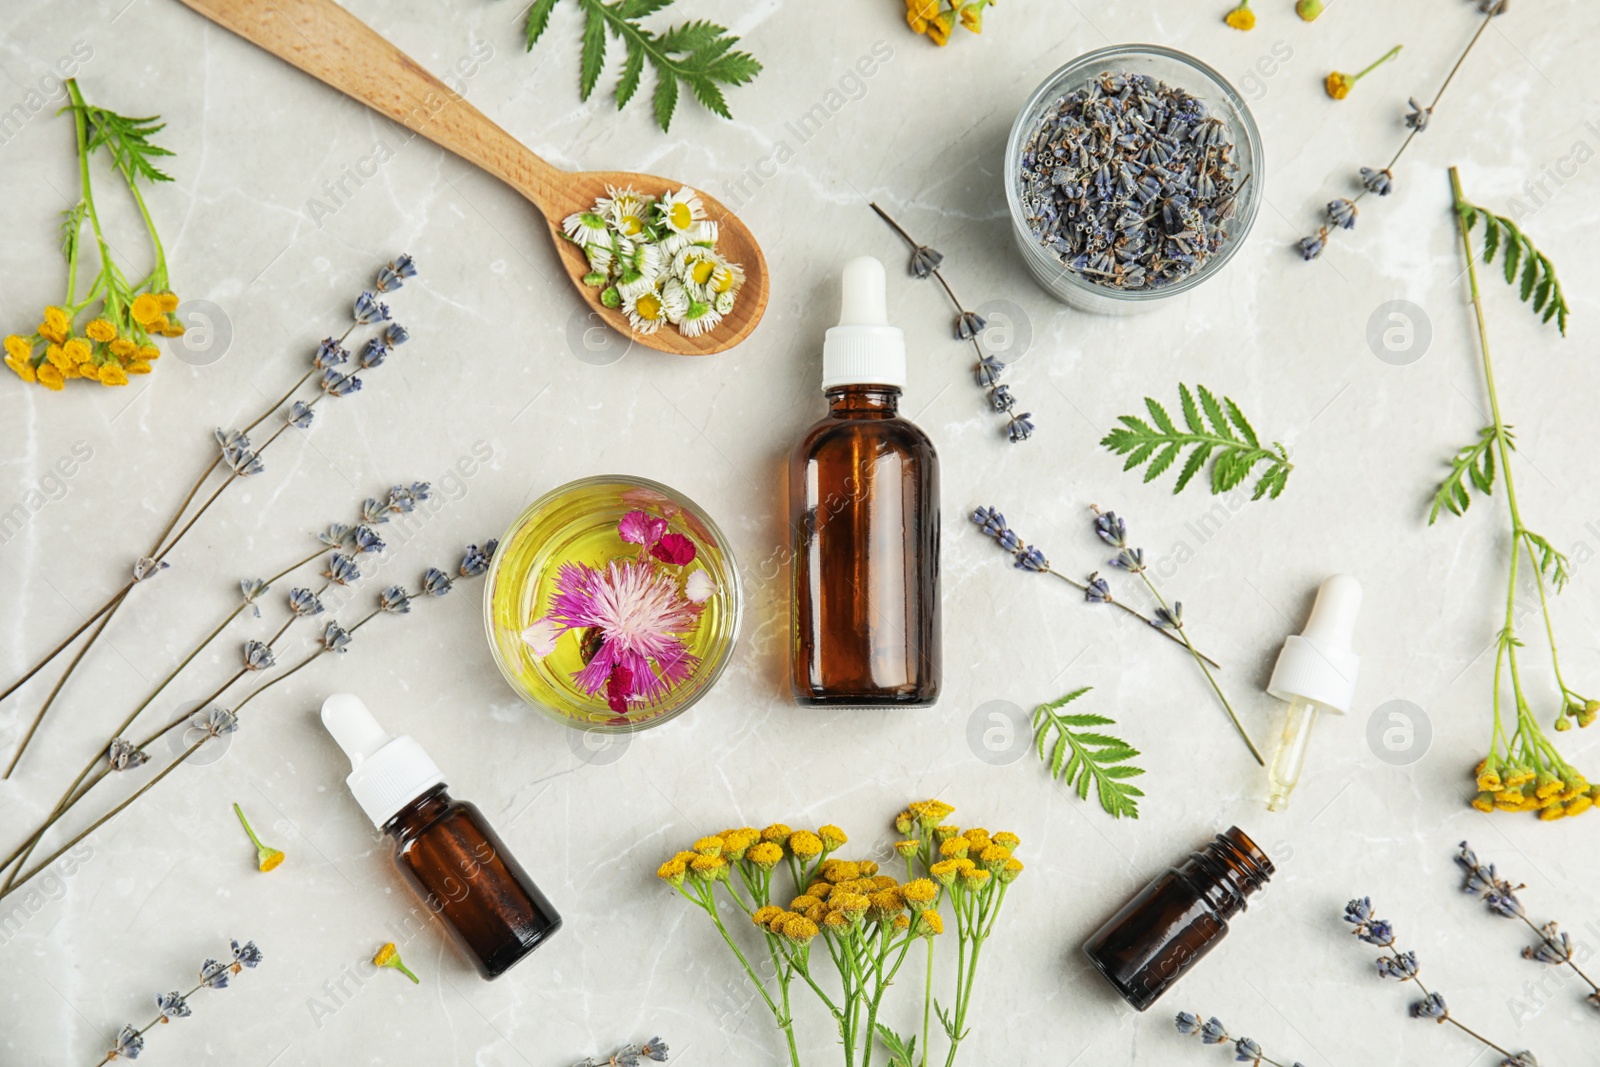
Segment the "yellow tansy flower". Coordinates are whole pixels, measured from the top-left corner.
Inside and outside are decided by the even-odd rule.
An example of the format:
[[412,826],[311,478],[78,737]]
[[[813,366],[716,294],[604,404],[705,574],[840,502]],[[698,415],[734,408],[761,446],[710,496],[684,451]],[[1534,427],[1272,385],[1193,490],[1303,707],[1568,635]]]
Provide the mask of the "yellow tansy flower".
[[68,377],[75,376],[89,380],[100,381],[101,369],[91,362],[72,365],[71,373],[64,375]]
[[932,881],[926,878],[920,878],[905,884],[900,888],[904,899],[913,904],[923,904],[930,903],[938,897],[938,888]]
[[906,915],[902,913],[894,916],[892,924],[894,930],[899,931],[905,931],[909,929],[910,925],[910,918]]
[[1008,860],[997,876],[1000,882],[1004,884],[1009,884],[1015,880],[1024,869],[1024,865],[1015,858]]
[[179,304],[179,298],[173,292],[167,291],[156,295],[160,309],[164,313],[170,313],[176,310]]
[[[99,368],[98,379],[103,385],[112,386],[122,386],[128,384],[129,378],[124,368],[114,363],[107,363]],[[83,364],[84,369],[91,364]]]
[[90,345],[81,338],[72,338],[62,346],[62,350],[68,359],[75,364],[85,363],[91,360],[93,353]]
[[689,861],[689,868],[692,874],[698,878],[707,879],[712,879],[718,876],[726,866],[726,862],[721,857],[716,855],[696,854],[693,860]]
[[908,859],[917,855],[921,847],[921,841],[914,839],[899,840],[893,846],[896,852],[901,856]]
[[66,353],[65,349],[61,346],[56,344],[48,344],[45,353],[46,360],[60,370],[65,371],[71,368],[74,362]]
[[861,876],[866,877],[877,875],[880,866],[874,861],[868,860],[863,860],[856,863]]
[[752,920],[755,925],[765,927],[775,918],[783,913],[783,909],[770,905],[766,905],[757,909],[752,915]]
[[33,383],[38,379],[32,362],[27,359],[18,360],[8,353],[5,357],[5,364],[27,383]]
[[61,391],[64,387],[64,377],[60,369],[53,364],[45,363],[38,367],[36,374],[36,379],[38,383],[54,391]]
[[149,374],[153,369],[149,363],[141,360],[132,360],[125,366],[126,374],[133,375]]
[[1003,831],[994,835],[991,839],[992,843],[1014,851],[1021,843],[1021,839],[1014,833],[1007,831]]
[[20,362],[31,360],[33,352],[33,344],[23,337],[16,335],[8,335],[4,341],[5,354]]
[[415,984],[419,984],[419,979],[402,961],[396,948],[393,943],[386,943],[374,956],[372,962],[379,967],[385,967],[398,970],[407,977]]
[[943,11],[928,21],[925,33],[936,45],[943,47],[947,45],[956,20],[955,12]]
[[681,886],[687,874],[687,864],[678,858],[667,861],[660,866],[656,872],[658,877],[676,887]]
[[919,913],[918,931],[920,935],[930,937],[944,933],[944,926],[941,914],[937,911],[932,909],[925,909]]
[[710,856],[719,856],[723,850],[724,844],[721,838],[713,836],[699,839],[694,846],[694,851],[699,854]]
[[170,319],[165,319],[160,328],[160,332],[163,336],[172,337],[182,337],[187,330],[182,324]]
[[112,354],[122,359],[132,356],[135,350],[134,342],[126,337],[116,337],[109,341],[109,349]]
[[982,3],[969,3],[962,6],[959,10],[959,18],[962,25],[970,31],[976,34],[982,34]]
[[992,876],[989,871],[976,867],[972,867],[961,871],[960,878],[964,885],[970,889],[976,889],[981,887],[989,881]]
[[1255,13],[1249,7],[1249,0],[1241,0],[1240,4],[1226,14],[1224,20],[1227,25],[1237,30],[1246,31],[1253,29],[1256,23]]
[[871,905],[871,901],[867,896],[857,893],[835,893],[829,901],[831,907],[836,910],[853,913],[865,912]]
[[95,341],[100,342],[108,342],[116,338],[116,328],[111,322],[103,318],[96,318],[87,324],[84,329],[85,334]]
[[761,837],[763,841],[772,843],[782,846],[786,843],[792,831],[786,824],[772,824],[761,831]]
[[39,332],[49,340],[58,343],[63,343],[70,334],[71,324],[70,318],[63,309],[53,306],[47,306],[44,310],[43,320]]
[[940,846],[940,855],[946,858],[958,859],[967,856],[970,846],[969,842],[965,837],[957,836],[944,841]]
[[931,865],[929,872],[932,877],[941,884],[948,887],[959,872],[960,868],[957,860],[942,860]]
[[1381,65],[1395,58],[1402,49],[1403,45],[1396,45],[1393,49],[1359,72],[1353,75],[1338,71],[1331,72],[1325,80],[1325,90],[1328,96],[1336,100],[1342,100],[1346,98],[1356,82]]
[[162,317],[164,312],[171,309],[163,308],[160,298],[150,293],[142,293],[133,300],[130,309],[130,313],[136,322],[143,326],[148,327]]
[[822,925],[829,928],[837,930],[839,928],[851,925],[851,920],[846,913],[839,911],[830,911],[823,916]]
[[788,940],[797,944],[806,944],[820,933],[818,925],[813,921],[801,915],[795,915],[786,920],[778,932]]
[[824,849],[824,844],[819,836],[809,831],[801,830],[792,833],[788,839],[788,845],[792,853],[799,859],[808,860],[821,854]]
[[765,870],[770,870],[783,860],[783,850],[776,844],[768,841],[764,841],[751,847],[746,854],[746,859]]
[[818,828],[817,832],[828,851],[834,851],[848,843],[848,837],[842,829],[829,823]]
[[154,345],[141,345],[136,348],[134,354],[136,358],[148,361],[154,361],[160,357],[161,353],[160,349]]
[[906,19],[909,26],[915,33],[922,34],[927,31],[928,22],[937,15],[939,7],[939,0],[906,0]]

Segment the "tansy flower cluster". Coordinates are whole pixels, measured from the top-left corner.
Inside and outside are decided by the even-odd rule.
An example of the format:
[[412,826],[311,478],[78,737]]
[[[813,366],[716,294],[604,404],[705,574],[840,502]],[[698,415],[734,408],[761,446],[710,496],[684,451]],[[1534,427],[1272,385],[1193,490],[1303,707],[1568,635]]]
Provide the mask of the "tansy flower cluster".
[[927,36],[932,42],[941,47],[946,46],[954,29],[959,25],[976,34],[982,32],[984,9],[995,0],[906,0],[906,21],[915,33]]
[[1591,786],[1583,775],[1562,760],[1553,747],[1546,745],[1543,752],[1531,746],[1525,747],[1520,757],[1514,759],[1494,753],[1477,764],[1474,771],[1478,792],[1470,804],[1479,811],[1537,812],[1541,820],[1549,821],[1580,814],[1592,809],[1600,798],[1600,786]]
[[700,336],[715,327],[732,310],[745,278],[743,268],[717,253],[718,225],[708,218],[699,195],[685,187],[657,198],[626,188],[608,187],[609,196],[598,199],[591,210],[572,214],[563,221],[563,233],[583,250],[590,269],[583,279],[586,285],[600,289],[601,304],[625,313],[633,331],[650,335],[669,322],[687,337]]
[[148,374],[161,351],[152,342],[154,336],[182,336],[184,328],[169,316],[179,303],[172,292],[155,293],[140,293],[120,312],[108,306],[105,311],[122,319],[121,326],[104,316],[92,318],[78,332],[69,309],[47,305],[36,329],[29,335],[10,334],[4,339],[5,365],[26,382],[38,384],[55,391],[63,390],[67,381],[79,379],[110,386],[127,385],[130,375]]
[[[800,1063],[792,1029],[791,990],[797,980],[813,991],[833,1018],[844,1040],[846,1064],[875,1040],[896,1040],[902,1050],[918,1039],[927,1047],[935,942],[955,934],[964,966],[958,969],[954,998],[940,1001],[938,1020],[949,1042],[949,1063],[968,1030],[966,1019],[980,951],[991,931],[1007,890],[1024,868],[1012,855],[1021,841],[1015,834],[944,825],[953,808],[935,799],[909,805],[893,822],[900,836],[889,866],[904,866],[903,878],[887,872],[875,859],[845,859],[836,854],[850,842],[842,828],[793,829],[784,824],[726,829],[698,840],[660,865],[656,875],[707,914],[767,1004],[787,1042],[792,1067]],[[913,946],[925,946],[923,1033],[920,1038],[885,1034],[878,1010]],[[719,894],[728,897],[759,931],[778,983],[778,996],[771,996],[719,910]],[[838,972],[839,995],[824,991],[812,963],[825,958]],[[787,876],[787,893],[777,887],[779,869]],[[826,954],[811,951],[820,938]]]
[[[61,112],[73,116],[81,185],[79,199],[62,213],[61,246],[67,265],[65,296],[61,304],[47,306],[37,327],[29,334],[11,334],[4,339],[4,363],[25,382],[60,392],[70,380],[86,380],[110,386],[127,385],[130,375],[148,374],[159,353],[153,338],[182,336],[184,327],[171,317],[179,302],[170,289],[163,248],[140,184],[171,181],[155,162],[173,153],[148,140],[165,127],[156,118],[130,118],[88,103],[74,79],[65,83],[70,103]],[[102,207],[96,204],[90,158],[100,148],[111,158],[112,171],[125,182],[149,237],[154,263],[147,275],[124,270],[102,229]],[[80,287],[80,268],[88,267],[82,253],[93,247],[99,267],[85,288]]]

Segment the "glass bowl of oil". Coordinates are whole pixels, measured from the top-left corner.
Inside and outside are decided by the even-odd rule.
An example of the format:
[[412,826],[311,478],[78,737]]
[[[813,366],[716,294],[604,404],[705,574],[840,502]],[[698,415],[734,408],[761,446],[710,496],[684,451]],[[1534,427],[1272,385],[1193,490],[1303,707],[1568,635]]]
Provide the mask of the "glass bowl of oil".
[[742,595],[736,563],[724,535],[698,504],[663,484],[634,476],[608,475],[577,480],[552,490],[523,511],[502,539],[485,581],[485,621],[491,652],[508,683],[528,703],[558,721],[580,730],[621,733],[660,725],[688,709],[714,685],[730,660],[740,621]]

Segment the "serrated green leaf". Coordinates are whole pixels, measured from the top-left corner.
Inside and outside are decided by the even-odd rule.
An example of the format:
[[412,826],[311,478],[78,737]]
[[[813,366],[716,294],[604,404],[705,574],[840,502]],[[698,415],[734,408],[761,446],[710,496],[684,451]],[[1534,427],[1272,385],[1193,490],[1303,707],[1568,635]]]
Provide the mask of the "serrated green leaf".
[[1522,250],[1522,243],[1513,232],[1507,239],[1503,265],[1503,273],[1507,284],[1514,284],[1516,278]]
[[1180,451],[1181,446],[1177,443],[1170,443],[1161,448],[1151,461],[1145,473],[1143,480],[1148,483],[1165,471],[1176,459]]
[[1525,304],[1529,301],[1538,277],[1539,262],[1536,254],[1531,254],[1526,257],[1525,266],[1523,272],[1520,290],[1520,298]]
[[1179,388],[1181,408],[1186,425],[1190,432],[1194,434],[1202,434],[1206,432],[1193,396],[1188,386],[1181,382]]
[[1173,435],[1178,432],[1164,408],[1153,398],[1146,397],[1145,402],[1148,410],[1156,427],[1166,434]]
[[678,96],[677,78],[668,71],[661,71],[658,65],[658,81],[653,100],[654,113],[658,125],[664,132],[669,131]]
[[529,9],[525,23],[526,47],[530,51],[547,29],[551,15],[559,0],[534,0]]
[[1205,386],[1197,386],[1201,404],[1215,434],[1231,441],[1234,437],[1220,404],[1215,397]]
[[1114,817],[1138,818],[1137,799],[1145,794],[1126,781],[1144,773],[1142,769],[1126,762],[1140,753],[1120,737],[1093,730],[1075,730],[1075,726],[1114,726],[1114,720],[1092,713],[1059,714],[1057,710],[1089,692],[1086,686],[1036,708],[1032,717],[1037,751],[1043,759],[1047,739],[1053,735],[1055,741],[1048,766],[1049,773],[1085,799],[1094,791],[1103,809]]
[[1239,407],[1231,398],[1223,397],[1227,413],[1234,426],[1249,444],[1254,448],[1260,448],[1260,443],[1255,432]]
[[597,8],[588,8],[582,38],[580,65],[580,98],[586,101],[593,92],[603,68],[606,49],[606,23],[604,17]]
[[636,42],[627,41],[627,59],[616,89],[616,95],[618,110],[622,109],[635,94],[640,84],[645,61],[645,52]]
[[1492,262],[1500,244],[1500,228],[1492,217],[1488,222],[1485,234],[1483,260],[1486,264]]
[[1143,481],[1150,482],[1171,468],[1184,449],[1190,449],[1176,481],[1174,493],[1183,491],[1211,461],[1210,487],[1213,493],[1225,492],[1243,483],[1264,460],[1268,465],[1257,482],[1254,500],[1269,494],[1275,499],[1282,491],[1292,466],[1281,446],[1275,443],[1273,451],[1265,448],[1239,405],[1230,398],[1219,399],[1202,384],[1192,389],[1179,383],[1179,402],[1184,424],[1180,426],[1161,403],[1152,397],[1143,398],[1151,423],[1135,415],[1118,415],[1119,425],[1102,437],[1101,445],[1116,454],[1125,456],[1124,471],[1146,466]]

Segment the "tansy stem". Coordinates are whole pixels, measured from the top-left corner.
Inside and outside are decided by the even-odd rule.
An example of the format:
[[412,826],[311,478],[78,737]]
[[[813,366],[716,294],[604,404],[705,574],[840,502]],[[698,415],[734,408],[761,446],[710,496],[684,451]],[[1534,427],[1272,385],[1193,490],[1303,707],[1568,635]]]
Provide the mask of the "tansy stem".
[[1403,45],[1398,44],[1388,52],[1358,73],[1350,77],[1351,84],[1358,81],[1379,66],[1393,59],[1401,52]]
[[258,850],[265,848],[248,821],[239,804],[235,802],[232,806],[237,817],[252,842]]

